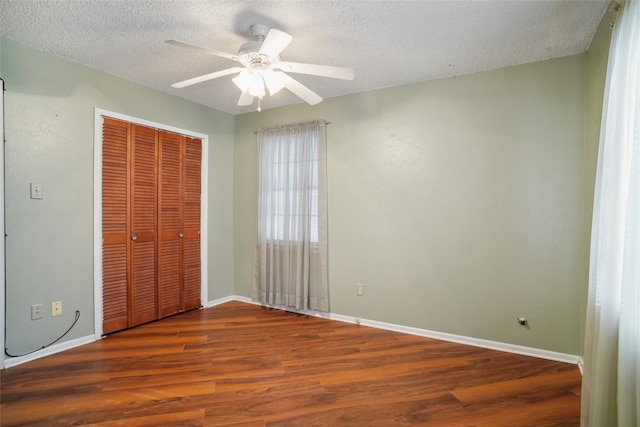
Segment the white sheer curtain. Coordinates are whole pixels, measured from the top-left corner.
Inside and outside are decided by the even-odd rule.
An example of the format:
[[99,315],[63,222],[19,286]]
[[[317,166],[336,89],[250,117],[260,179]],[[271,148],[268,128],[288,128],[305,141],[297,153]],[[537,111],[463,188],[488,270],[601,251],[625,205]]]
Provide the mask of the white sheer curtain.
[[600,140],[592,233],[589,287],[584,359],[584,373],[582,391],[582,427],[640,426],[640,369],[640,119],[640,4],[636,0],[627,2],[618,18],[612,38],[608,67]]
[[310,309],[327,312],[329,308],[328,295],[327,236],[326,145],[325,133],[326,121],[315,121],[258,130],[259,164],[258,205],[258,236],[253,297],[266,304],[281,305],[298,309]]

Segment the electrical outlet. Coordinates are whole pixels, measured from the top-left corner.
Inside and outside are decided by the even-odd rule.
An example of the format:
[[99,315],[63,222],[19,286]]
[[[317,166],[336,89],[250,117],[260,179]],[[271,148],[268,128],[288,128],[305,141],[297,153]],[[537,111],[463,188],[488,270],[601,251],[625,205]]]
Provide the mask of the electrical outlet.
[[41,319],[42,317],[42,304],[36,304],[31,306],[31,319],[34,320]]
[[360,283],[359,282],[356,286],[356,295],[359,296],[364,296],[364,284]]
[[56,316],[60,316],[62,313],[62,303],[61,301],[51,302],[51,309],[52,317]]

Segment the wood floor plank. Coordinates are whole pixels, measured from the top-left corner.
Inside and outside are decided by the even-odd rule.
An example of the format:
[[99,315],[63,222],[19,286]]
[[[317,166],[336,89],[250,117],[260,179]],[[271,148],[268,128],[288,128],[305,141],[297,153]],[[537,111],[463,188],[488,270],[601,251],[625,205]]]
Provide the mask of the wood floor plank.
[[111,335],[103,340],[0,371],[0,426],[49,426],[88,425],[104,427],[119,426],[214,426],[218,427],[293,426],[493,426],[579,426],[581,376],[574,365],[479,348],[276,310],[239,302],[229,302],[215,307],[193,311]]
[[94,427],[135,427],[156,426],[160,425],[165,426],[204,426],[204,409],[190,411],[178,412],[167,414],[154,415],[134,418],[129,418],[122,420],[110,421],[91,424],[87,424],[87,426]]
[[525,395],[532,392],[538,392],[553,389],[564,388],[569,391],[578,384],[582,383],[579,372],[571,371],[562,372],[497,382],[488,384],[452,390],[452,394],[462,402],[467,403],[472,403],[509,398],[516,395]]

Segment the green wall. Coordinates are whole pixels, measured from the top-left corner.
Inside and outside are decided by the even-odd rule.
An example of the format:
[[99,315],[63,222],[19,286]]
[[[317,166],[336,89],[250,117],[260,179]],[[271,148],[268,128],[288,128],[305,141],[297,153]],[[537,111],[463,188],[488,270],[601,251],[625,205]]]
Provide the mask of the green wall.
[[[256,128],[317,118],[329,120],[328,133],[330,311],[334,313],[571,354],[582,354],[584,270],[583,248],[586,243],[583,224],[585,206],[583,161],[584,139],[585,56],[575,56],[424,83],[329,99],[314,107],[299,105],[237,116],[234,166],[235,292],[241,295],[250,296],[256,237]],[[530,329],[517,325],[516,318],[521,315],[528,317]],[[365,284],[365,297],[356,297],[356,282]]]
[[[234,117],[35,50],[0,37],[0,76],[5,80],[7,275],[7,344],[13,354],[32,350],[57,337],[72,321],[76,308],[82,311],[81,321],[64,340],[93,335],[93,112],[96,107],[209,135],[209,263],[209,301],[233,295],[250,296],[256,235],[256,128],[317,118],[331,121],[328,131],[330,270],[330,300],[333,313],[573,354],[582,354],[590,224],[602,97],[610,31],[604,21],[587,54],[452,78],[329,99],[314,107],[302,104]],[[44,200],[29,199],[29,182],[44,183]],[[30,305],[43,303],[45,319],[30,321]],[[63,300],[64,316],[50,318],[50,301]],[[515,321],[520,314],[529,318],[531,329],[521,328]],[[355,283],[365,284],[365,297],[355,296]]]
[[[93,203],[94,107],[209,135],[209,190],[208,291],[210,300],[233,294],[233,223],[232,200],[234,117],[127,81],[20,45],[3,38],[0,42],[1,76],[5,81],[6,159],[6,270],[6,335],[9,352],[15,354],[37,349],[61,335],[72,323],[76,310],[81,310],[81,319],[64,341],[94,334]],[[31,182],[44,184],[44,200],[31,200],[28,187]],[[31,304],[43,304],[44,319],[31,321]],[[51,318],[50,302],[63,301],[63,316]]]

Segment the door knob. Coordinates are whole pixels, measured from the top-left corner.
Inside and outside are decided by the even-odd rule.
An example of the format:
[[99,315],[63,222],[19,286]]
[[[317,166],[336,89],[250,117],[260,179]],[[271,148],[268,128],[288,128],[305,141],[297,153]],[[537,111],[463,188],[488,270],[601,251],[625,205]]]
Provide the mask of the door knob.
[[134,234],[131,236],[131,240],[135,241],[137,240],[137,236],[138,235]]
[[179,235],[180,238],[183,238],[184,237],[184,233],[180,232]]

